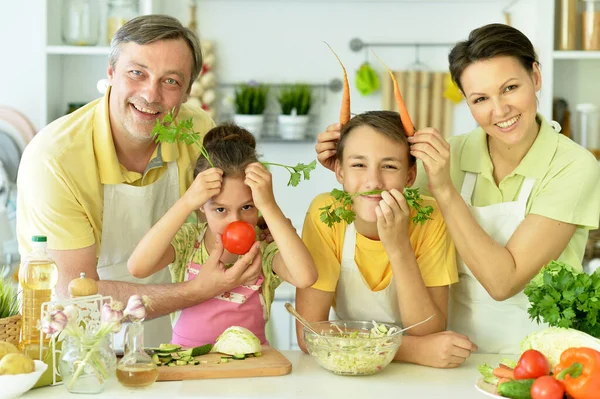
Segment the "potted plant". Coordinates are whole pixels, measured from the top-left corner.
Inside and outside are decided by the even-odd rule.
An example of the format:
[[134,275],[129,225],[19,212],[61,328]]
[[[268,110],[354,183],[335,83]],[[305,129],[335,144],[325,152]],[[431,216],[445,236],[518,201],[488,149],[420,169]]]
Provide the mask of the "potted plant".
[[17,345],[19,340],[21,323],[20,322],[21,316],[19,315],[20,301],[16,284],[12,282],[10,276],[2,277],[4,274],[4,270],[0,270],[0,341],[5,341]]
[[310,86],[306,84],[294,84],[282,90],[278,98],[282,111],[278,118],[280,136],[285,139],[300,139],[306,137],[306,130],[309,119],[308,114],[312,104],[312,91]]
[[235,109],[234,122],[238,125],[243,127],[250,131],[256,138],[260,137],[263,128],[264,116],[264,111],[266,107],[267,95],[270,88],[252,81],[247,84],[242,84],[235,91]]

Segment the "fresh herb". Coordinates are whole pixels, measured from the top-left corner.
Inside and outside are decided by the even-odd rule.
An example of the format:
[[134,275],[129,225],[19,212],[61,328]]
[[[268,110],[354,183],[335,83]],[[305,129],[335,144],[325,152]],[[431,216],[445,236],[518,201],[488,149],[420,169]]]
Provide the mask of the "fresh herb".
[[299,163],[295,166],[285,165],[276,163],[266,162],[262,162],[263,165],[268,166],[279,166],[284,168],[290,173],[290,177],[287,185],[289,186],[296,187],[302,179],[306,180],[310,180],[310,172],[316,168],[316,160],[314,160],[308,164]]
[[[17,315],[19,312],[20,305],[20,301],[16,284],[10,281],[10,277],[8,278],[0,278],[0,319],[1,319]],[[0,274],[4,274],[5,269],[0,270]]]
[[[334,189],[331,193],[335,200],[332,204],[321,208],[320,220],[331,228],[336,223],[343,221],[349,224],[355,220],[355,214],[351,207],[354,198],[358,196],[380,194],[384,190],[376,190],[351,194],[339,189]],[[411,219],[415,223],[423,224],[426,220],[430,220],[433,209],[431,206],[422,207],[422,198],[419,193],[417,188],[405,188],[404,192],[404,196],[409,206],[413,207],[416,211],[416,215]]]
[[293,109],[296,109],[296,115],[307,115],[309,112],[312,104],[311,91],[311,87],[306,84],[296,84],[282,89],[278,101],[282,110],[282,114],[286,115],[290,115],[293,113]]
[[208,153],[202,143],[202,139],[200,133],[194,131],[193,126],[193,117],[191,117],[178,123],[174,123],[173,110],[171,110],[164,118],[162,122],[157,118],[156,123],[152,131],[152,133],[155,137],[156,142],[162,142],[173,143],[178,141],[187,144],[187,145],[196,144],[200,149],[201,154],[205,157],[211,166],[214,167],[214,165],[210,159]]
[[235,108],[237,114],[252,115],[259,115],[263,114],[267,104],[267,97],[269,90],[268,86],[261,85],[254,82],[250,82],[247,84],[241,84],[235,91]]
[[[182,142],[188,145],[195,144],[200,148],[201,153],[213,168],[214,166],[205,147],[202,144],[202,138],[200,133],[194,131],[193,126],[193,118],[191,117],[178,123],[174,123],[173,110],[164,117],[162,122],[158,118],[152,132],[155,138],[156,142],[165,142],[172,143],[177,142]],[[316,168],[316,159],[309,164],[299,163],[295,166],[286,165],[277,163],[265,162],[260,162],[267,167],[270,165],[283,167],[291,174],[287,185],[296,187],[302,179],[306,180],[310,180],[310,172]]]
[[592,275],[575,272],[572,267],[562,262],[552,261],[543,268],[537,276],[530,281],[524,291],[529,299],[531,305],[528,310],[530,318],[538,322],[542,321],[553,327],[572,328],[586,333],[600,339],[600,271],[596,270]]

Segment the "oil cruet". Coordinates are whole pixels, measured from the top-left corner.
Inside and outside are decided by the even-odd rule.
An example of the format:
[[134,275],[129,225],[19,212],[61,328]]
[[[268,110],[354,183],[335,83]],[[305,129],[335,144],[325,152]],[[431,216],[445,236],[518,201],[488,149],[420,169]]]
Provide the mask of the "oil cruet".
[[136,321],[128,325],[125,334],[124,355],[118,364],[116,374],[118,381],[124,386],[132,388],[143,388],[149,386],[156,381],[158,374],[158,370],[157,366],[149,355],[144,350],[143,343],[144,331],[144,327],[141,321]]

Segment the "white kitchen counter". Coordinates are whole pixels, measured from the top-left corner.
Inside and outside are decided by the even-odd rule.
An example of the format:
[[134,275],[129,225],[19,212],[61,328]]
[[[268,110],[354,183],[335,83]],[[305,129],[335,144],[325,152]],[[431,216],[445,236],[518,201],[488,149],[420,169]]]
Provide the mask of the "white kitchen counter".
[[105,397],[110,398],[158,398],[165,399],[195,397],[214,398],[324,398],[330,399],[345,398],[383,398],[414,399],[425,398],[429,399],[440,398],[447,399],[486,398],[473,387],[479,376],[476,366],[483,363],[496,364],[504,357],[500,355],[472,355],[463,366],[456,369],[437,369],[414,365],[393,363],[381,372],[372,376],[352,377],[335,375],[321,368],[312,357],[299,351],[284,351],[282,352],[292,363],[292,372],[287,376],[250,378],[193,380],[170,382],[158,382],[143,390],[131,390],[123,387],[114,379],[101,395],[70,395],[64,386],[46,387],[30,391],[23,396],[26,399],[42,398],[46,399],[72,397],[76,399]]

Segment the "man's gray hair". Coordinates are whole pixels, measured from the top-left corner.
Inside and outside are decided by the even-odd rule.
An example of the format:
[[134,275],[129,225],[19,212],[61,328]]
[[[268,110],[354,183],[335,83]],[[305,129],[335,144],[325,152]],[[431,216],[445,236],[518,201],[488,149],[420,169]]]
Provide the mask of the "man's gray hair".
[[143,15],[130,20],[115,33],[111,41],[110,46],[109,63],[114,70],[116,62],[117,62],[122,44],[130,42],[134,42],[139,45],[143,45],[162,40],[184,39],[192,52],[193,59],[192,73],[188,91],[202,70],[203,60],[201,46],[197,35],[191,30],[185,27],[175,18],[165,15]]

